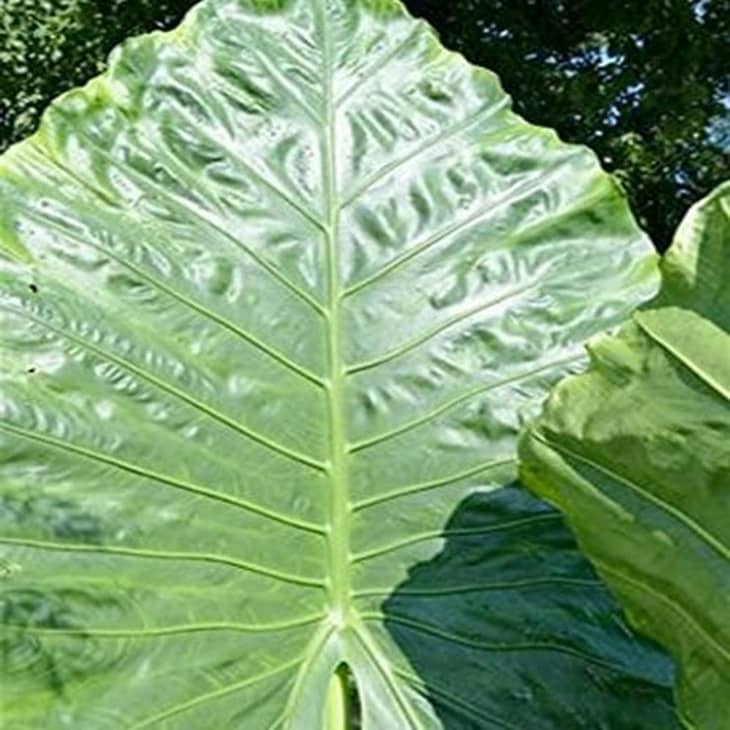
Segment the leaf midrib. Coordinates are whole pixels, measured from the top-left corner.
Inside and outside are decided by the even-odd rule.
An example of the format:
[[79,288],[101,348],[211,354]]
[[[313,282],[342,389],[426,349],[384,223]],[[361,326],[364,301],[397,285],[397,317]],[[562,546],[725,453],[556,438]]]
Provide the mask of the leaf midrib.
[[322,138],[322,165],[327,254],[327,332],[329,376],[327,380],[329,440],[330,514],[328,537],[328,551],[330,602],[330,620],[335,632],[348,633],[359,642],[379,673],[407,725],[414,730],[422,730],[407,701],[403,696],[381,650],[364,624],[355,613],[352,598],[351,575],[351,513],[348,465],[349,454],[345,408],[345,391],[347,374],[342,345],[343,324],[342,311],[344,303],[340,273],[339,236],[341,205],[338,201],[337,167],[335,158],[336,142],[336,109],[334,95],[332,60],[332,42],[327,9],[327,0],[317,0],[316,6],[322,41],[323,117],[325,121],[325,133]]
[[[650,323],[640,312],[634,318],[642,331],[649,339],[668,353],[722,398],[730,404],[730,390],[721,383],[699,363],[695,362],[690,355],[686,354],[677,346],[651,327]],[[718,327],[718,333],[724,334]]]
[[321,138],[322,180],[327,272],[327,294],[326,315],[328,359],[327,393],[328,405],[328,472],[330,483],[330,502],[328,536],[330,599],[331,617],[335,625],[343,626],[350,622],[350,595],[349,556],[350,539],[349,490],[347,459],[347,439],[344,407],[345,369],[343,364],[340,259],[338,247],[340,207],[337,201],[337,170],[335,157],[336,141],[336,122],[333,101],[332,41],[327,14],[326,0],[318,0],[317,7],[321,31],[323,78],[322,111],[325,131]]

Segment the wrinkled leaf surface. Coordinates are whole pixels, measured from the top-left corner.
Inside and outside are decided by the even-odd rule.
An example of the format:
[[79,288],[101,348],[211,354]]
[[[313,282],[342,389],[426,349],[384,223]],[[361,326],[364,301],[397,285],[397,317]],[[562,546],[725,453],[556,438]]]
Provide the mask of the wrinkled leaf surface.
[[335,667],[347,662],[356,676],[367,730],[517,728],[672,727],[671,668],[665,657],[633,636],[555,513],[515,484],[515,435],[555,380],[581,363],[585,337],[623,320],[655,288],[654,258],[615,187],[586,149],[571,147],[514,116],[495,78],[442,49],[431,31],[392,2],[369,0],[212,0],[199,6],[175,33],[135,39],[114,55],[109,73],[54,104],[38,134],[0,161],[0,481],[3,558],[3,721],[12,729],[137,730],[313,730],[322,724],[325,691]]

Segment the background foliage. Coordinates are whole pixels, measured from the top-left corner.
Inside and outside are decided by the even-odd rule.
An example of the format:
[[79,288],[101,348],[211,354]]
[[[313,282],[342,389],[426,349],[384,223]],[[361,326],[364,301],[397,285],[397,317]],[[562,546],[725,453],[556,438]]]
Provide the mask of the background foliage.
[[[587,144],[600,154],[605,166],[620,178],[628,192],[636,213],[659,247],[664,249],[687,207],[727,177],[730,172],[730,0],[413,0],[405,0],[413,13],[427,18],[439,30],[446,45],[463,52],[471,61],[495,70],[516,101],[517,110],[533,122],[556,128],[565,140]],[[0,150],[33,132],[43,108],[60,92],[84,82],[102,70],[108,50],[125,38],[151,29],[175,26],[194,0],[0,0]]]
[[158,28],[168,28],[177,24],[186,10],[194,4],[193,0],[0,0],[0,150],[34,132],[41,113],[52,99],[64,91],[84,83],[103,69],[110,50],[127,37]]

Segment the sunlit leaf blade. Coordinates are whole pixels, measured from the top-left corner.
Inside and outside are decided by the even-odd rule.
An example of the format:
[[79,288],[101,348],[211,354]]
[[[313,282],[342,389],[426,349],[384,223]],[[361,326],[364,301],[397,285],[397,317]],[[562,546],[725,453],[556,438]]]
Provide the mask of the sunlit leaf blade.
[[366,730],[672,728],[671,667],[664,655],[633,636],[555,514],[515,484],[515,435],[555,381],[581,364],[584,338],[624,319],[656,287],[654,259],[618,191],[587,150],[570,146],[514,117],[495,78],[442,49],[431,32],[391,2],[212,0],[198,7],[177,32],[134,40],[114,56],[109,73],[53,105],[39,134],[0,161],[0,458],[3,635],[2,721],[12,730],[232,730],[313,730],[322,726],[325,694],[335,668],[346,662],[357,677]]
[[727,730],[730,724],[730,332],[730,280],[727,275],[730,258],[730,186],[725,185],[689,213],[664,264],[665,282],[656,308],[638,313],[617,337],[600,340],[592,349],[592,366],[586,374],[568,380],[557,388],[537,425],[529,430],[521,445],[522,475],[535,491],[565,511],[584,549],[628,609],[634,625],[672,650],[679,663],[678,697],[687,726],[704,730]]
[[726,182],[688,213],[678,230],[672,245],[662,261],[662,284],[659,303],[691,310],[717,325],[725,331],[730,331],[730,182]]

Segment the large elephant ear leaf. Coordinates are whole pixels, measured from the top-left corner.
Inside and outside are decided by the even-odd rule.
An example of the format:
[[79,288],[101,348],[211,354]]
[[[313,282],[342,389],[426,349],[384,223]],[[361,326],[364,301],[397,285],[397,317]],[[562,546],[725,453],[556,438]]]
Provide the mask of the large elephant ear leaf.
[[664,262],[665,283],[655,307],[639,313],[615,338],[602,339],[592,348],[592,365],[586,374],[568,379],[556,389],[538,423],[529,429],[521,445],[522,475],[530,487],[566,512],[583,548],[627,608],[634,625],[669,648],[678,660],[680,671],[678,693],[682,713],[689,727],[705,730],[728,730],[730,717],[730,276],[730,185],[723,186],[690,212]]
[[386,0],[211,0],[197,7],[177,31],[135,39],[114,55],[108,73],[53,105],[37,135],[0,160],[0,526],[3,632],[2,725],[15,730],[234,730],[311,730],[321,727],[330,680],[345,663],[356,677],[366,730],[672,728],[671,667],[666,657],[634,636],[554,512],[515,485],[516,434],[555,381],[582,363],[584,338],[619,322],[656,289],[655,259],[617,189],[590,154],[514,117],[496,78],[443,49],[429,28]]

